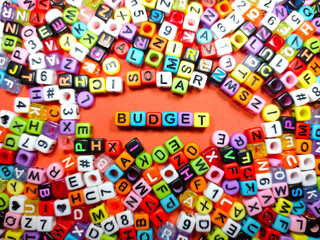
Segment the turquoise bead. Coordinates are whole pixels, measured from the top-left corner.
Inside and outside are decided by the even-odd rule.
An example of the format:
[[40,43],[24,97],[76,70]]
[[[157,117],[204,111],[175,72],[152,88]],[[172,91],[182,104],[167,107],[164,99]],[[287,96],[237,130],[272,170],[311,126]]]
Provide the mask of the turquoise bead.
[[179,202],[177,198],[171,193],[172,194],[170,194],[166,197],[161,200],[160,201],[161,204],[164,210],[169,213],[170,212],[171,212],[177,208],[179,207]]
[[0,86],[6,74],[4,71],[0,70]]
[[[114,183],[119,180],[124,173],[116,164],[114,164],[110,166],[105,173],[105,175],[110,181]],[[117,174],[115,174],[115,172],[116,170]]]
[[295,49],[298,50],[303,46],[303,41],[301,37],[299,35],[295,34],[291,34],[286,40],[287,45],[288,44]]
[[130,126],[137,127],[145,127],[146,125],[146,112],[131,112],[130,115]]
[[142,50],[131,47],[128,52],[126,57],[126,61],[135,66],[140,67],[142,66],[144,58],[144,52]]
[[320,75],[318,75],[317,78],[317,82],[320,83]]
[[69,233],[68,233],[64,239],[65,240],[76,240],[79,239],[73,236]]
[[18,0],[10,0],[16,5],[18,5]]
[[311,21],[314,17],[315,13],[314,15],[314,9],[313,11],[312,7],[308,6],[302,6],[298,11],[298,13],[300,13],[306,21]]
[[13,175],[13,171],[14,169],[13,165],[3,165],[1,166],[0,167],[0,178],[4,179],[5,180],[9,180],[11,179]]
[[162,126],[167,127],[174,127],[178,125],[178,113],[176,112],[163,112],[162,115]]
[[179,66],[180,62],[180,58],[172,56],[166,56],[164,63],[163,70],[163,71],[170,72],[174,74],[176,74],[178,71]]
[[210,43],[213,39],[213,35],[211,31],[209,29],[205,28],[201,28],[201,30],[200,28],[196,35],[196,40],[199,45],[206,44],[206,43]]
[[306,206],[303,200],[304,199],[299,199],[301,200],[293,201],[292,200],[293,206],[291,212],[291,214],[298,215],[300,215],[304,213],[306,209]]
[[272,228],[282,233],[286,233],[288,231],[291,221],[288,217],[286,217],[280,214],[279,213],[276,217],[276,218],[273,224],[272,223]]
[[84,34],[87,30],[87,25],[85,23],[81,22],[77,21],[79,22],[74,23],[72,26],[72,27],[71,31],[74,36],[78,39],[80,39]]
[[320,140],[320,125],[318,124],[312,124],[311,131],[311,139],[318,140]]
[[257,194],[257,184],[255,180],[251,180],[249,181],[239,181],[240,187],[240,193],[244,196],[253,196]]
[[147,230],[138,230],[137,233],[137,240],[152,240],[153,238],[153,229],[151,228]]
[[261,224],[253,218],[247,215],[242,219],[241,223],[240,221],[241,229],[241,230],[250,236],[253,237],[257,234],[261,227]]

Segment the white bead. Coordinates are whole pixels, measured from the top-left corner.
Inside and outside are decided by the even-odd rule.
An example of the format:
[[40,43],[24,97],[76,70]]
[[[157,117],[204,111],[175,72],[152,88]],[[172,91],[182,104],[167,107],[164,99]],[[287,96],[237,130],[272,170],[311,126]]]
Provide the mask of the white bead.
[[67,89],[60,89],[59,96],[59,103],[62,104],[75,104],[76,102],[76,94],[74,89],[70,88],[65,88]]
[[274,73],[278,75],[284,72],[287,68],[289,64],[289,61],[281,55],[280,54],[276,54],[276,56],[272,59],[270,63],[269,62],[270,67],[272,67],[274,71]]
[[87,187],[92,187],[97,186],[103,183],[102,177],[100,171],[96,169],[96,170],[91,171],[83,173],[84,181]]
[[82,44],[78,42],[71,48],[71,49],[69,53],[70,55],[71,56],[80,62],[83,62],[85,60],[86,56],[89,53],[89,49]]
[[171,88],[172,84],[172,73],[170,72],[157,72],[156,75],[156,86],[162,88]]
[[116,197],[116,194],[113,183],[109,181],[108,181],[101,184],[98,187],[99,196],[101,200],[102,201],[103,201]]
[[230,33],[232,33],[245,21],[241,14],[242,13],[240,13],[236,11],[233,12],[226,17],[225,19],[228,23],[230,28]]
[[95,225],[93,224],[95,223],[91,223],[88,228],[86,232],[85,237],[90,240],[94,240],[101,239],[101,238],[103,234],[103,229]]
[[51,216],[38,216],[37,219],[37,231],[40,232],[48,232],[52,231],[55,225],[56,225],[56,221],[55,217]]
[[29,65],[31,70],[35,70],[44,69],[46,68],[45,57],[46,56],[42,53],[36,53],[34,54],[30,54],[28,58]]
[[104,31],[110,35],[116,38],[116,40],[119,36],[120,31],[122,27],[122,25],[120,23],[115,20],[111,18],[107,21],[107,22],[104,27]]
[[85,203],[88,205],[97,203],[101,201],[99,197],[98,190],[98,188],[96,187],[92,187],[88,188],[84,188],[83,192],[85,200]]
[[116,219],[119,226],[119,228],[123,228],[128,227],[134,225],[133,214],[130,210],[126,210],[126,211],[119,213],[116,214]]
[[241,225],[230,218],[229,217],[226,223],[221,229],[224,233],[225,233],[230,237],[235,238],[239,233],[241,229]]
[[80,9],[83,3],[83,0],[66,0],[66,2],[67,4],[75,7]]
[[30,103],[30,98],[26,97],[16,97],[15,100],[14,107],[14,111],[18,113],[28,113],[29,111],[30,106],[31,102]]
[[24,45],[26,49],[30,54],[34,54],[38,52],[43,50],[43,44],[40,39],[37,36],[33,36],[28,39],[28,40],[24,42]]
[[93,33],[98,36],[102,33],[104,28],[106,24],[104,23],[106,22],[101,19],[95,16],[93,16],[90,21],[89,21],[87,25],[87,29]]
[[1,126],[5,128],[9,128],[14,118],[18,116],[18,115],[13,112],[6,110],[1,110],[0,113],[0,126]]
[[265,122],[260,124],[260,125],[263,130],[264,134],[266,138],[272,138],[277,137],[282,135],[282,129],[280,121],[275,121],[271,122]]
[[282,148],[281,139],[279,138],[274,138],[270,139],[265,139],[265,143],[267,152],[269,154],[278,154],[282,152]]
[[276,4],[278,5],[282,5],[288,1],[286,0],[276,0]]
[[69,199],[59,199],[54,201],[54,206],[55,216],[59,217],[60,216],[67,216],[71,214],[71,208],[70,204]]
[[168,184],[171,183],[178,178],[179,178],[179,175],[176,170],[173,166],[174,165],[170,164],[166,166],[160,170],[160,174],[165,182]]
[[234,10],[235,11],[241,14],[242,16],[251,6],[251,4],[246,0],[235,0],[231,5],[231,6]]
[[106,91],[109,92],[122,93],[123,91],[123,79],[120,77],[106,77]]
[[200,21],[200,19],[198,15],[194,13],[187,13],[185,16],[182,28],[185,30],[188,30],[193,32],[197,32]]
[[195,226],[196,222],[196,221],[195,217],[189,214],[182,211],[181,211],[177,220],[177,221],[176,225],[178,229],[182,230],[189,233],[193,233],[192,232]]
[[94,161],[94,155],[80,155],[78,156],[77,157],[77,170],[80,172],[86,172],[94,170],[93,159]]
[[78,120],[80,117],[80,110],[78,105],[76,104],[62,104],[61,107],[61,119],[66,120]]
[[276,0],[269,0],[267,1],[259,1],[258,5],[257,6],[259,9],[265,12],[272,12],[276,4]]
[[125,0],[125,7],[131,11],[131,10],[133,7],[141,5],[141,0]]
[[51,23],[56,19],[61,17],[62,18],[63,18],[63,14],[62,13],[59,9],[53,8],[48,11],[47,12],[45,16],[45,18],[46,22],[50,24]]
[[296,11],[292,11],[289,15],[284,21],[286,23],[294,30],[298,29],[303,23],[304,22],[304,18],[301,14]]
[[137,27],[140,27],[143,22],[148,21],[148,18],[147,13],[145,7],[141,5],[136,5],[138,6],[135,6],[130,9],[132,21]]
[[56,84],[57,80],[57,75],[56,71],[54,71],[50,69],[39,69],[41,70],[37,70],[36,77],[36,82],[39,84],[49,85],[53,85]]
[[232,45],[229,38],[227,37],[215,41],[214,43],[216,48],[218,58],[219,57],[232,53],[233,49],[232,50]]
[[270,189],[272,187],[272,183],[271,174],[269,173],[263,173],[261,174],[256,174],[257,189],[259,190]]
[[291,168],[293,169],[288,169],[286,170],[287,182],[289,184],[297,184],[302,182],[301,170],[298,168]]
[[311,86],[306,89],[307,94],[309,98],[310,102],[314,102],[318,100],[320,97],[320,83],[316,82],[311,85]]
[[215,40],[221,39],[229,33],[230,33],[231,29],[231,26],[228,21],[224,19],[220,19],[220,20],[213,24],[210,30],[212,33]]
[[35,146],[35,149],[43,153],[47,154],[52,152],[56,144],[56,140],[54,139],[52,139],[46,136],[41,134],[37,139]]
[[35,231],[37,228],[37,216],[33,216],[23,215],[21,219],[21,229],[31,231]]
[[27,199],[27,196],[20,194],[22,195],[12,195],[14,196],[10,197],[9,204],[9,211],[14,213],[23,214],[24,212],[24,204]]
[[4,39],[2,38],[4,38],[4,32],[3,34],[4,26],[4,22],[0,22],[0,38]]
[[36,136],[25,133],[24,133],[20,136],[19,143],[19,148],[29,151],[34,151],[36,150],[35,147],[37,140],[38,137]]
[[301,172],[302,180],[302,186],[312,186],[317,184],[317,178],[316,174],[314,170],[311,170],[307,171],[303,171]]
[[196,231],[199,232],[210,232],[211,228],[211,221],[210,216],[209,214],[205,214],[195,213],[196,223]]
[[292,97],[294,101],[294,105],[297,106],[301,106],[306,104],[309,103],[309,98],[307,92],[308,91],[304,88],[300,88],[302,89],[299,89],[289,92],[290,96]]
[[177,26],[174,25],[166,21],[164,21],[161,26],[159,30],[158,35],[167,39],[168,40],[174,40],[178,29]]
[[312,154],[307,154],[303,155],[298,155],[299,163],[299,167],[302,171],[315,169],[315,156]]
[[157,2],[156,9],[157,9],[165,13],[165,16],[168,17],[171,12],[171,11],[173,4],[174,1],[172,0],[158,0]]
[[224,192],[222,188],[215,184],[211,182],[208,182],[208,183],[205,190],[203,192],[204,195],[209,199],[214,202],[218,202],[222,196],[222,195]]
[[58,101],[59,99],[59,90],[60,90],[58,85],[53,85],[51,86],[45,86],[43,87],[44,101]]
[[110,235],[111,235],[119,231],[119,227],[114,216],[111,216],[109,217],[105,220],[101,222],[101,226],[103,229],[105,233],[105,234]]
[[76,173],[65,177],[66,187],[67,185],[68,190],[72,191],[75,190],[82,188],[85,184],[84,185],[83,177],[81,173]]
[[198,89],[201,90],[205,87],[207,80],[207,75],[200,72],[194,71],[192,74],[191,79],[190,77],[189,84],[190,86]]
[[274,13],[270,12],[268,13],[267,13],[261,21],[260,20],[259,27],[261,27],[263,25],[269,29],[271,31],[275,30],[275,28],[279,25],[281,21]]

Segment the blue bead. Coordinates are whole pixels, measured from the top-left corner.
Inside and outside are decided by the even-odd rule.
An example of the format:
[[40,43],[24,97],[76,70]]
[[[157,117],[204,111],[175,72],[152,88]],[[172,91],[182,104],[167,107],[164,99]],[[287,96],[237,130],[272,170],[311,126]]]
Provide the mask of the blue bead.
[[162,115],[162,126],[167,127],[174,127],[178,125],[178,113],[176,112],[163,112]]
[[65,240],[76,240],[79,239],[73,236],[69,233],[68,233],[64,239]]
[[317,78],[317,82],[320,83],[320,75],[318,75]]
[[239,181],[240,187],[240,193],[244,196],[253,196],[257,194],[257,184],[255,180],[251,180],[249,181]]
[[125,173],[115,164],[114,164],[110,166],[105,173],[105,175],[110,181],[114,183],[121,178],[121,176]]
[[6,74],[4,71],[0,70],[0,86]]
[[147,230],[138,230],[137,233],[137,240],[152,240],[153,238],[153,229],[151,228]]
[[131,112],[130,115],[130,126],[137,127],[142,127],[146,126],[146,112]]
[[320,125],[318,124],[312,124],[311,127],[311,139],[318,140],[320,140]]
[[252,54],[250,54],[244,59],[243,64],[244,65],[249,68],[251,72],[255,72],[261,65],[262,64],[262,60],[256,56]]
[[280,166],[275,166],[277,167],[270,166],[270,171],[272,178],[272,183],[276,183],[287,182],[287,180],[286,171],[284,167]]
[[178,71],[179,66],[180,62],[180,58],[172,56],[166,56],[163,68],[163,71],[172,72],[170,73],[176,74]]
[[300,215],[304,213],[306,209],[306,206],[303,200],[301,199],[297,201],[292,201],[293,205],[291,212],[291,214],[298,215]]
[[202,29],[199,29],[196,35],[196,40],[199,45],[206,44],[206,43],[210,43],[213,39],[213,35],[211,31],[209,29],[205,28],[200,28]]
[[135,66],[139,67],[143,64],[144,56],[144,52],[142,50],[131,47],[128,52],[126,57],[126,61]]
[[20,79],[7,75],[5,75],[1,83],[1,88],[7,91],[15,94],[19,94],[22,88],[22,85]]
[[158,235],[161,239],[166,240],[173,240],[175,236],[177,230],[175,225],[169,222],[167,222],[160,226],[158,230]]
[[312,7],[308,6],[302,6],[298,11],[298,13],[300,13],[306,21],[311,21],[314,17],[315,13],[314,15],[314,9],[313,11]]
[[240,223],[241,227],[241,230],[250,236],[253,237],[257,234],[261,227],[261,224],[251,217],[247,215],[246,215]]
[[87,30],[87,25],[85,23],[78,21],[79,22],[75,22],[72,26],[72,27],[71,31],[74,36],[78,39],[80,39],[84,34]]
[[318,238],[308,236],[308,240],[320,240],[320,237]]
[[20,181],[27,181],[27,175],[29,167],[24,166],[17,164],[15,165],[14,166],[12,177],[13,178]]
[[303,43],[303,41],[301,37],[299,35],[295,34],[291,34],[286,40],[286,43],[290,45],[295,49],[298,50],[302,47]]
[[272,228],[276,230],[277,230],[282,233],[286,233],[288,231],[291,221],[289,218],[284,216],[280,214],[278,214],[273,224],[272,223]]
[[317,186],[318,185],[314,185],[312,186],[307,186],[303,187],[304,196],[303,201],[307,203],[310,203],[318,201],[320,199],[320,195],[319,190]]
[[10,180],[12,177],[13,173],[13,169],[14,169],[13,165],[3,165],[1,166],[0,167],[0,178],[4,179],[5,180]]
[[161,204],[165,211],[169,213],[170,212],[171,212],[177,208],[179,207],[179,202],[177,198],[171,193],[171,194],[161,200],[160,201]]
[[11,0],[14,4],[18,5],[18,0]]

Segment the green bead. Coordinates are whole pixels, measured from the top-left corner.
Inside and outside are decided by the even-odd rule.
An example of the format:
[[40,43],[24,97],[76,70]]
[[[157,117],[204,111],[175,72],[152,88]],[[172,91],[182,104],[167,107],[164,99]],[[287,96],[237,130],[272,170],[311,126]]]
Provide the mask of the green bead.
[[42,129],[45,123],[45,121],[41,120],[40,120],[29,118],[27,123],[26,132],[32,134],[36,135],[40,135],[42,131]]
[[91,32],[92,31],[87,30],[82,37],[81,37],[79,42],[83,45],[89,49],[93,49],[92,48],[96,43],[98,40],[98,36]]
[[4,193],[0,193],[0,203],[1,201],[0,207],[0,211],[7,209],[9,205],[9,202],[10,198],[8,194]]
[[165,181],[163,180],[161,180],[161,181],[153,185],[153,191],[154,191],[156,195],[160,200],[166,197],[170,194],[171,194],[171,191],[169,187]]
[[290,36],[293,31],[293,27],[292,29],[289,24],[285,22],[281,22],[275,29],[273,32],[273,34],[277,34],[285,40]]
[[77,123],[76,126],[76,138],[91,138],[93,133],[92,134],[92,129],[93,125],[90,123]]
[[144,170],[149,168],[149,166],[150,168],[153,162],[152,158],[150,154],[145,152],[143,152],[141,153],[136,157],[135,162],[136,166],[139,168]]
[[317,176],[317,186],[320,192],[320,176]]
[[172,11],[173,10],[184,12],[186,13],[188,2],[189,1],[181,0],[174,0],[172,7]]
[[303,43],[303,46],[307,48],[315,54],[318,54],[320,50],[320,40],[314,37],[313,37],[311,38],[310,38],[306,41]]
[[185,95],[187,91],[189,82],[186,80],[181,78],[175,77],[173,80],[172,86],[171,88],[171,92],[175,93],[176,94]]
[[79,10],[77,8],[71,7],[69,7],[65,9],[63,13],[63,17],[64,21],[68,24],[74,24],[77,20],[78,22],[78,18]]
[[218,240],[216,239],[223,240],[227,240],[229,239],[227,235],[217,226],[215,226],[211,232],[207,235],[207,239],[210,240]]
[[7,35],[5,35],[2,42],[1,48],[5,51],[9,52],[13,52],[16,47],[21,47],[22,45],[22,40],[19,38],[15,36]]
[[173,136],[173,137],[166,141],[164,144],[167,149],[171,155],[174,154],[179,151],[183,148],[183,144],[180,139],[176,136]]
[[11,150],[16,151],[20,148],[18,146],[19,144],[20,136],[10,133],[6,135],[4,143],[4,148]]
[[85,0],[84,3],[85,5],[95,10],[97,10],[99,6],[99,5],[103,3],[103,0]]
[[15,16],[15,21],[23,25],[29,25],[29,23],[30,11],[28,10],[20,9],[16,9]]
[[6,189],[8,181],[9,180],[5,180],[1,178],[0,179],[0,192],[2,192]]
[[152,49],[150,49],[146,56],[145,61],[146,64],[152,67],[157,68],[159,67],[163,59],[163,54]]
[[285,44],[278,52],[279,55],[281,55],[290,62],[291,62],[296,55],[297,54],[297,50],[292,47],[291,45],[287,44]]
[[102,236],[100,239],[101,240],[117,240],[117,234],[115,234],[115,233],[111,235],[106,235],[104,232]]
[[168,160],[169,156],[168,150],[164,147],[162,146],[158,146],[154,148],[152,152],[152,157],[155,162],[160,164],[164,163]]
[[196,173],[198,175],[203,175],[205,173],[209,170],[209,166],[202,156],[200,156],[195,159],[190,161],[190,164],[193,169]]
[[15,134],[20,136],[20,135],[24,133],[26,129],[28,121],[25,119],[21,117],[15,117],[12,122],[9,128],[10,131]]

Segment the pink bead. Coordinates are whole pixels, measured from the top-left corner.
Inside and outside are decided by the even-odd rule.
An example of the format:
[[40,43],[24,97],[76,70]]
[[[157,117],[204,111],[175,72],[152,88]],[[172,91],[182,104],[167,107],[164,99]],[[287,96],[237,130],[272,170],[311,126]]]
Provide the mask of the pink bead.
[[250,198],[245,198],[242,200],[244,205],[245,205],[247,214],[250,216],[254,216],[262,212],[262,208],[258,198],[255,196],[254,196]]
[[285,88],[285,90],[289,90],[295,86],[298,82],[298,79],[296,75],[291,71],[288,71],[285,73],[279,78],[280,80],[283,84]]
[[20,47],[16,47],[13,52],[11,56],[11,60],[15,62],[20,63],[22,65],[27,65],[27,61],[29,54],[29,52],[25,49]]
[[22,214],[14,213],[8,211],[5,215],[3,226],[6,228],[14,229],[18,229],[20,225],[20,221],[22,217]]
[[21,33],[22,39],[26,41],[30,39],[30,38],[34,36],[38,37],[36,30],[36,28],[32,26],[25,26],[24,28],[23,26]]
[[266,190],[258,191],[257,196],[262,207],[266,207],[271,205],[275,203],[275,199],[271,190],[272,189],[264,189]]
[[305,0],[305,3],[302,5],[306,6],[309,6],[314,3],[314,0]]
[[23,9],[31,11],[35,9],[36,7],[36,0],[27,0],[29,1],[23,0],[18,0],[18,6]]
[[294,215],[290,214],[289,217],[289,218],[291,221],[289,229],[289,231],[301,233],[305,232],[307,224],[307,222],[306,218],[302,216]]
[[233,71],[236,66],[236,59],[231,55],[224,55],[226,56],[221,57],[219,61],[219,67],[221,68],[228,73],[232,71]]
[[224,171],[221,169],[213,165],[212,165],[209,170],[205,175],[205,178],[212,182],[216,184],[220,184],[224,175]]
[[82,23],[88,24],[88,23],[95,14],[95,11],[91,8],[85,5],[83,5],[80,10],[78,16],[79,21],[84,22]]
[[152,189],[150,185],[148,185],[148,184],[142,177],[139,181],[134,184],[132,190],[133,188],[133,190],[139,197],[144,198]]
[[273,183],[272,186],[272,191],[275,198],[286,197],[290,194],[289,193],[288,184],[286,182],[283,182],[279,183]]
[[282,165],[282,161],[278,159],[272,158],[268,158],[269,164],[271,166],[278,166]]
[[116,9],[121,7],[122,5],[123,7],[123,0],[114,0],[112,1],[108,0],[104,0],[104,3],[108,6],[114,10],[116,10]]
[[49,179],[54,180],[58,180],[62,178],[63,178],[63,177],[65,173],[65,171],[63,167],[60,163],[56,162],[55,162],[51,164],[50,164],[47,169],[47,175]]
[[74,148],[74,140],[76,139],[75,135],[59,135],[58,140],[58,145],[59,149],[64,150],[73,150]]
[[229,144],[229,137],[228,133],[222,130],[217,130],[219,131],[214,132],[211,138],[211,140],[213,144],[214,145],[219,148],[226,146]]
[[261,97],[257,95],[253,95],[253,96],[250,101],[247,105],[246,107],[245,105],[245,110],[254,115],[256,115],[260,113],[264,107],[266,103],[266,101]]
[[127,196],[125,200],[123,201],[123,205],[127,208],[132,211],[135,211],[139,206],[142,201],[142,197],[141,199],[137,194],[135,194],[132,190]]
[[40,168],[32,167],[28,169],[27,178],[27,182],[35,184],[39,184],[38,185],[46,182],[47,178],[46,173],[46,169]]
[[114,162],[110,157],[105,154],[102,154],[98,156],[93,162],[94,167],[96,168],[102,173],[106,172],[107,169],[113,164],[114,164]]

